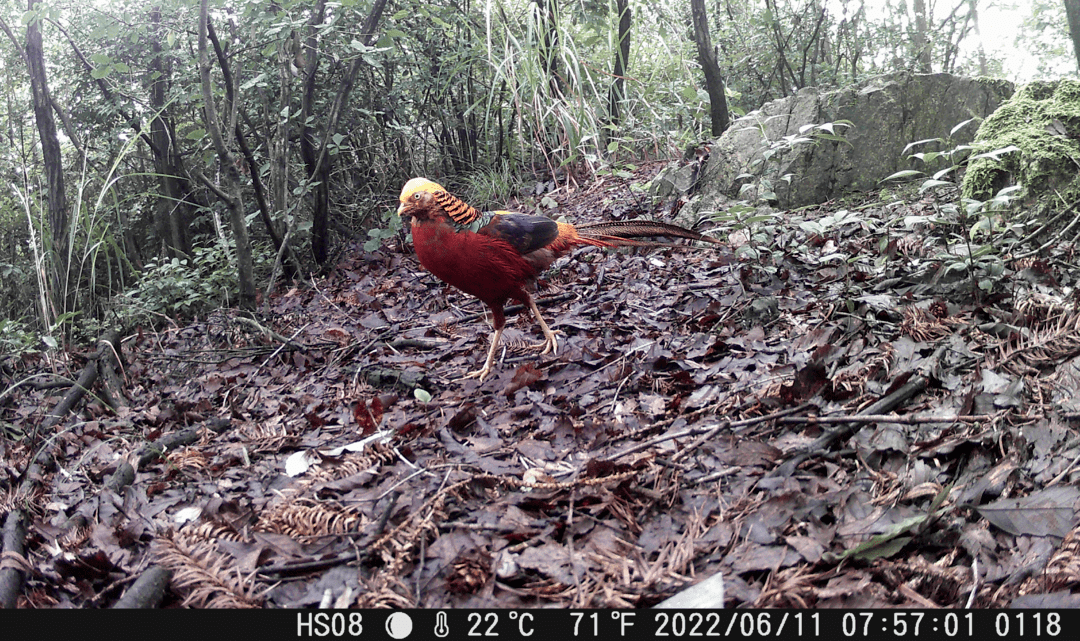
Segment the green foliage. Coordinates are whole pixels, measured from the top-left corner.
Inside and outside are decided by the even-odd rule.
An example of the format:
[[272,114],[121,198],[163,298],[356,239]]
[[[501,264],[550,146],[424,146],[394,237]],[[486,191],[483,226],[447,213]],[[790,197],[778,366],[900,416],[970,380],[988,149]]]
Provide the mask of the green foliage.
[[[970,162],[982,158],[997,158],[1018,150],[1014,145],[971,155],[981,146],[972,144],[962,144],[938,151],[918,152],[907,155],[907,160],[916,160],[929,167],[937,168],[930,177],[922,183],[919,189],[920,193],[937,187],[954,186],[956,182],[946,179],[950,174],[955,174]],[[917,141],[907,144],[902,153],[906,154],[910,150],[932,145],[938,147],[948,147],[954,135],[963,128],[974,122],[973,118],[954,125],[947,138],[936,138]],[[927,175],[919,170],[908,169],[896,172],[882,179],[881,183],[918,177]]]
[[[776,247],[775,239],[780,221],[778,215],[769,208],[755,208],[743,202],[733,205],[725,210],[712,215],[712,219],[718,226],[721,233],[728,236],[737,234],[744,238],[745,242],[737,242],[736,257],[743,258],[758,262],[766,255],[771,253]],[[776,271],[770,266],[765,266],[765,270],[771,272]]]
[[470,172],[461,178],[462,188],[462,196],[466,201],[475,205],[482,209],[494,208],[494,204],[506,202],[508,198],[515,196],[524,190],[525,184],[521,173],[512,169],[508,163],[503,162],[493,167]]
[[[970,202],[965,203],[967,211],[982,214],[973,218],[964,216],[953,226],[961,229],[957,232],[948,232],[952,245],[947,245],[935,256],[943,265],[942,275],[947,276],[953,272],[965,273],[979,290],[990,294],[1006,268],[1003,256],[1018,238],[1006,236],[1003,232],[1019,231],[1021,225],[1009,224],[1002,218],[995,219],[991,212],[996,211],[988,203]],[[999,202],[1009,203],[1009,198],[1005,195]],[[976,239],[985,239],[985,244],[975,243]]]
[[[689,30],[687,2],[632,2],[631,51],[618,120],[609,111],[618,29],[616,1],[557,2],[550,20],[535,0],[476,3],[406,0],[391,4],[380,20],[374,46],[363,45],[359,34],[371,2],[329,3],[321,19],[312,14],[317,3],[287,0],[272,3],[217,0],[210,13],[234,78],[235,109],[229,107],[221,67],[212,59],[211,94],[227,131],[237,123],[251,149],[253,163],[237,163],[254,242],[270,243],[262,217],[252,217],[255,180],[260,179],[275,232],[288,231],[293,256],[311,239],[313,191],[325,186],[339,227],[367,232],[365,247],[372,250],[398,231],[401,221],[384,205],[406,179],[422,174],[452,184],[477,205],[496,204],[521,191],[521,180],[541,172],[579,183],[596,175],[626,176],[643,160],[668,158],[708,137],[708,103]],[[69,118],[60,125],[71,228],[52,233],[41,201],[45,179],[32,114],[10,108],[4,115],[9,144],[0,163],[13,188],[0,195],[1,317],[24,319],[29,331],[46,334],[63,317],[62,331],[108,321],[113,296],[124,296],[125,310],[188,315],[229,302],[234,280],[224,241],[231,232],[213,212],[220,196],[205,185],[219,182],[224,169],[209,139],[196,56],[197,3],[114,0],[108,3],[44,3],[34,12],[16,11],[8,22],[20,42],[30,20],[42,27],[51,97]],[[911,65],[909,25],[903,11],[871,15],[858,0],[783,2],[748,1],[708,5],[731,111],[738,116],[807,86],[834,87]],[[770,143],[753,177],[757,198],[771,199],[790,179],[779,160],[789,149],[837,134],[820,125],[806,133]],[[30,94],[25,66],[14,56],[4,68],[8,104],[26,105]],[[327,143],[329,174],[324,185],[312,184],[300,139]],[[932,25],[940,34],[955,34],[945,51],[967,32],[966,4],[953,17],[938,16]],[[767,246],[768,223],[740,213],[731,229],[751,233],[758,251]],[[1031,15],[1038,25],[1060,27],[1059,10],[1051,0],[1035,0]],[[176,166],[156,164],[151,142],[156,131],[173,143]],[[347,100],[341,100],[343,73],[355,62],[359,68]],[[934,62],[945,70],[972,67],[953,52]],[[1068,51],[1040,36],[1037,52],[1056,57]],[[340,127],[327,132],[328,115],[340,108]],[[194,237],[204,239],[188,260],[170,258],[186,255]],[[180,247],[173,246],[172,223],[179,227]],[[300,108],[304,95],[313,101],[306,116]],[[67,238],[66,247],[53,246],[53,238]]]
[[1029,68],[1019,68],[1015,69],[1029,78],[1058,78],[1069,75],[1075,75],[1077,68],[1077,62],[1068,32],[1068,27],[1063,2],[1059,0],[1029,0],[1019,6],[1028,8],[1029,13],[1024,16],[1022,28],[1017,31],[1016,44],[1018,49],[1027,53],[1021,60],[1013,63]]
[[[194,248],[192,259],[151,259],[147,264],[137,284],[119,301],[121,316],[128,320],[148,320],[155,324],[161,316],[172,318],[189,318],[216,308],[233,304],[232,295],[237,289],[235,262],[231,249],[219,241],[210,245]],[[266,251],[255,251],[256,271],[267,272],[273,255]]]
[[27,352],[35,351],[40,347],[41,343],[37,334],[29,329],[25,323],[15,320],[0,318],[0,353],[17,356]]
[[[944,244],[935,257],[943,266],[942,277],[958,272],[967,276],[975,288],[984,293],[991,293],[1005,270],[1004,254],[1009,253],[1020,239],[1025,223],[1013,219],[1010,213],[1023,189],[1019,184],[1000,189],[992,198],[984,201],[973,198],[962,198],[962,209],[949,201],[937,206],[942,215],[931,217],[905,217],[902,223],[909,226],[931,221],[944,231]],[[937,194],[941,188],[956,189],[957,184],[947,176],[956,174],[971,162],[982,159],[999,160],[1004,156],[1020,150],[1013,146],[979,152],[980,144],[954,146],[946,150],[914,153],[906,158],[926,164],[943,166],[921,183],[918,192]],[[958,124],[951,130],[949,139],[933,139],[914,142],[907,145],[903,153],[928,145],[945,146],[958,130],[973,121],[968,120]],[[903,170],[886,177],[882,182],[905,180],[927,175],[918,170]]]
[[381,245],[383,241],[395,236],[402,227],[402,222],[401,217],[396,214],[396,210],[391,210],[383,216],[384,223],[383,226],[375,226],[368,230],[367,234],[369,238],[363,245],[364,250],[369,252],[376,251]]

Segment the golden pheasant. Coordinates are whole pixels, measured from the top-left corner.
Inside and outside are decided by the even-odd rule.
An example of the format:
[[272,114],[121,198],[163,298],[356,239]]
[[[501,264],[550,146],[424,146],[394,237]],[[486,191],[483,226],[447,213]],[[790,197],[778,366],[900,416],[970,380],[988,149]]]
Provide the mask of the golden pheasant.
[[[501,211],[483,213],[447,192],[442,186],[424,178],[413,178],[404,185],[399,198],[398,215],[410,217],[413,242],[420,263],[439,279],[481,300],[492,310],[494,332],[484,365],[481,369],[467,374],[465,378],[478,378],[481,382],[490,374],[505,324],[504,304],[512,298],[530,307],[546,339],[535,347],[544,349],[540,354],[556,353],[558,348],[556,336],[544,321],[529,291],[534,289],[537,276],[557,259],[578,246],[614,247],[625,246],[665,246],[660,243],[636,240],[641,237],[658,236],[678,237],[715,243],[716,239],[670,224],[647,221],[612,221],[575,226],[540,216]],[[486,224],[475,232],[462,227],[486,219]]]

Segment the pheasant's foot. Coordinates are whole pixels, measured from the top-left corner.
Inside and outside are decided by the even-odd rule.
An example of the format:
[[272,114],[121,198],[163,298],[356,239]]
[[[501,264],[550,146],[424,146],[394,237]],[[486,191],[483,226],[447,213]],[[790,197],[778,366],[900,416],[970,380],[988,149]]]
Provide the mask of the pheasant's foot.
[[557,355],[558,343],[554,333],[553,333],[542,342],[530,345],[530,349],[534,349],[541,350],[540,355],[550,354]]
[[491,372],[491,366],[485,366],[485,367],[475,371],[467,373],[466,375],[456,380],[457,381],[462,381],[475,378],[480,382],[483,382],[485,378],[489,376]]
[[486,357],[484,366],[479,370],[467,373],[464,377],[457,379],[459,381],[476,378],[482,383],[487,376],[491,373],[495,360],[496,351],[503,331],[503,327],[499,327],[495,331],[492,337],[492,341]]

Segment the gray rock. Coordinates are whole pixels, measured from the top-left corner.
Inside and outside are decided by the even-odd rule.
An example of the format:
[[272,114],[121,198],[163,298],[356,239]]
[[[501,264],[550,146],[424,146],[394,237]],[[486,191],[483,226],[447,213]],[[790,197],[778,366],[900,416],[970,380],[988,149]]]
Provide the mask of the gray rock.
[[[914,166],[902,153],[909,143],[925,139],[950,138],[943,150],[972,140],[977,122],[950,135],[951,130],[964,120],[985,118],[1013,94],[1014,88],[1008,81],[960,77],[942,73],[925,75],[902,72],[880,76],[839,90],[825,92],[809,87],[790,97],[774,101],[738,120],[711,146],[711,155],[701,178],[701,197],[692,206],[698,213],[708,213],[722,199],[739,197],[740,188],[749,183],[760,197],[776,194],[771,199],[784,209],[824,202],[850,192],[875,189],[883,178],[902,169],[926,170],[926,166]],[[803,126],[850,121],[852,127],[834,129],[848,141],[819,140],[811,144],[789,144],[806,133]],[[930,151],[934,148],[923,146],[918,151]]]

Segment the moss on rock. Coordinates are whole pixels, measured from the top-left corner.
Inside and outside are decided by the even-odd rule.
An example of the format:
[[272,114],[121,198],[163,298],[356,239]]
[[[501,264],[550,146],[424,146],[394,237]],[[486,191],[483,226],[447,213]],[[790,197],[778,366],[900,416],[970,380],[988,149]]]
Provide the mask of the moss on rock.
[[977,147],[984,152],[1015,146],[1018,150],[996,158],[984,157],[971,162],[963,182],[963,197],[984,201],[993,197],[1002,187],[1020,183],[1024,188],[1024,198],[1030,202],[1047,197],[1058,198],[1057,193],[1071,201],[1080,195],[1080,177],[1077,162],[1080,157],[1080,81],[1063,79],[1051,82],[1034,82],[1022,88],[982,123],[976,135]]

